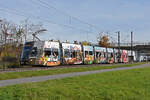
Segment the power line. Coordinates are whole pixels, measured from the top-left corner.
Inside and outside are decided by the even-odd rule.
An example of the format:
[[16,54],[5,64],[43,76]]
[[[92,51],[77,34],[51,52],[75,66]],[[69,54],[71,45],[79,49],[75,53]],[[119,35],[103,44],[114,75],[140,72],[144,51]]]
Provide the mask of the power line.
[[11,12],[9,9],[0,8],[0,11],[10,13],[20,16],[24,17],[28,17],[23,14],[21,14],[17,12],[12,10]]
[[37,3],[39,4],[39,5],[48,9],[52,9],[51,8],[56,10],[54,11],[56,11],[63,14],[63,15],[67,16],[72,19],[74,19],[80,22],[81,23],[85,24],[98,30],[99,31],[97,27],[97,26],[91,24],[81,20],[82,19],[80,19],[76,17],[72,16],[65,12],[60,10],[57,8],[45,2],[40,0],[35,0],[37,1],[33,0],[29,0]]
[[40,16],[35,16],[31,15],[31,14],[27,16],[24,12],[19,11],[15,9],[11,9],[11,10],[7,8],[3,9],[4,8],[0,8],[0,11],[11,13],[16,15],[25,17],[34,18],[38,19],[51,24],[55,24],[56,25],[65,27],[78,30],[86,32],[90,32],[90,31],[79,28],[76,28],[72,26],[64,24],[59,24],[52,21],[48,20],[44,18],[38,17]]
[[[74,19],[80,22],[81,23],[86,24],[90,27],[89,30],[89,31],[79,28],[74,28],[76,27],[65,24],[60,24],[49,20],[44,18],[44,19],[40,17],[36,16],[34,16],[30,14],[27,16],[26,15],[24,12],[20,13],[20,11],[14,10],[12,9],[8,11],[8,10],[6,11],[20,16],[34,18],[39,19],[48,23],[57,25],[69,28],[78,30],[86,32],[88,34],[89,33],[93,33],[91,32],[92,30],[91,31],[92,27],[95,27],[96,30],[98,28],[93,25],[83,21],[76,17],[70,15],[64,12],[59,10],[55,7],[51,6],[45,2],[44,2],[40,0],[37,1],[39,1],[38,4],[39,4],[43,7],[45,7],[49,9],[52,8],[61,13],[64,15],[69,16],[70,20],[70,25],[71,23],[71,19]],[[32,0],[32,1],[36,3],[35,0]]]

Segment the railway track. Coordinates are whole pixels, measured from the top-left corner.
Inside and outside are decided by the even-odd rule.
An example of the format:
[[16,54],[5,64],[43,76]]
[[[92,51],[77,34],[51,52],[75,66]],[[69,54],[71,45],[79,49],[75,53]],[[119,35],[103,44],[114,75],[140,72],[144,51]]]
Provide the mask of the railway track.
[[50,67],[40,66],[23,66],[19,68],[14,68],[0,69],[0,73],[15,72],[32,71],[47,70],[54,69],[66,68],[70,68],[85,67],[100,66],[100,67],[102,66],[106,66],[119,65],[123,65],[121,64],[93,64],[91,65],[66,65],[54,66]]

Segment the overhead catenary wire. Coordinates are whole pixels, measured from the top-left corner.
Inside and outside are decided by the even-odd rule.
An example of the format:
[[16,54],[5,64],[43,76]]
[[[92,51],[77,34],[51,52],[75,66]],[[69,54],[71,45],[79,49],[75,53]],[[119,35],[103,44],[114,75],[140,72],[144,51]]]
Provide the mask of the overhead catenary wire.
[[[73,26],[65,24],[60,24],[49,20],[49,19],[38,17],[40,16],[35,16],[31,15],[31,14],[27,16],[24,12],[21,13],[17,11],[17,13],[15,12],[16,13],[15,14],[20,15],[26,17],[34,18],[39,19],[43,21],[48,23],[57,25],[69,28],[78,30],[82,31],[87,32],[86,34],[94,33],[92,31],[93,26],[96,30],[98,28],[96,26],[83,21],[76,17],[70,15],[65,12],[64,12],[53,6],[51,6],[51,5],[46,3],[46,2],[39,0],[30,0],[37,3],[35,4],[38,4],[43,7],[45,7],[49,9],[51,9],[52,8],[61,13],[64,15],[68,16],[69,18],[69,22],[71,25],[71,20],[74,19],[80,22],[81,23],[88,25],[89,29],[90,30],[80,29],[82,28],[77,28]],[[16,10],[11,10],[12,11],[13,11],[14,14],[14,11],[16,11]]]
[[[50,21],[49,19],[45,19],[44,17],[44,20],[45,22],[49,23],[54,24],[65,27],[78,30],[83,31],[85,31],[82,33],[86,32],[86,34],[89,34],[90,32],[90,34],[94,32],[90,31],[93,29],[91,29],[93,26],[92,25],[84,22],[75,17],[73,17],[69,15],[70,19],[69,22],[70,20],[70,25],[71,23],[71,19],[75,19],[82,23],[87,24],[88,24],[90,28],[89,29],[90,30],[81,29],[82,28],[77,28],[77,25],[76,27],[69,25],[65,24],[61,24],[54,22]],[[20,13],[20,11],[18,14],[18,10],[16,13],[16,10],[15,10],[14,10],[13,9],[13,13],[14,15],[14,11],[15,11],[15,15],[16,14],[18,15],[22,15],[20,16],[26,17],[26,16],[23,11],[23,15],[21,14]],[[38,19],[43,20],[42,18],[40,17],[35,17],[34,15],[34,18]],[[32,16],[30,13],[30,18],[33,18],[33,14]],[[53,7],[53,8],[57,10],[57,8]],[[9,11],[6,12],[10,12],[10,8]],[[41,0],[39,1],[42,2]],[[33,1],[34,0],[32,0],[32,1]],[[44,7],[45,7],[45,6],[44,5]],[[48,7],[47,6],[47,8],[48,8]],[[12,9],[11,8],[11,10],[12,10]],[[11,13],[12,13],[12,12],[11,11]],[[65,13],[65,15],[66,15],[66,14]],[[87,39],[88,39],[88,38],[87,37]]]
[[33,14],[26,15],[26,13],[24,12],[18,11],[20,10],[12,9],[4,8],[0,8],[0,11],[14,14],[20,16],[24,17],[33,18],[41,20],[50,24],[53,24],[63,27],[61,26],[65,27],[78,30],[86,32],[90,32],[87,30],[85,30],[80,28],[76,28],[76,27],[64,24],[62,24],[56,23],[45,18],[40,18],[42,17],[31,15]]
[[91,28],[95,28],[98,32],[99,30],[100,29],[96,26],[87,22],[83,21],[77,17],[75,17],[61,10],[60,10],[57,8],[51,5],[46,2],[39,0],[29,0],[35,2],[36,4],[40,4],[39,5],[48,9],[53,9],[58,12],[64,15],[69,17],[69,19],[74,19],[78,21],[83,24],[85,24],[91,27]]

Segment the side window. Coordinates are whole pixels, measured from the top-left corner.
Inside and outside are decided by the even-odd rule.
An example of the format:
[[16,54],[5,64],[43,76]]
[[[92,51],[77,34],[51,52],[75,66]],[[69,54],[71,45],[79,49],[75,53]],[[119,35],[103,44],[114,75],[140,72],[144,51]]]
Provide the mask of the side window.
[[100,57],[99,56],[99,52],[96,52],[96,58]]
[[113,53],[111,53],[111,57],[113,57]]
[[51,51],[47,51],[49,50],[45,51],[45,57],[50,57],[51,55]]
[[100,51],[99,57],[103,56],[102,55],[102,53]]
[[31,52],[31,56],[34,57],[37,55],[37,47],[33,47],[32,51]]
[[70,57],[70,54],[69,49],[64,49],[64,57]]
[[110,57],[111,57],[111,53],[109,51],[107,56]]
[[106,58],[106,52],[104,52],[104,58]]
[[81,55],[81,53],[79,49],[77,52],[77,57],[80,57]]
[[53,55],[56,59],[58,56],[58,49],[54,49],[53,51]]
[[91,51],[89,51],[89,55],[93,55],[93,52]]
[[75,58],[76,56],[76,51],[73,51],[72,53],[72,57]]
[[75,58],[76,58],[80,56],[80,50],[76,50],[75,52],[75,49],[72,53],[72,57]]
[[96,58],[101,57],[101,52],[96,52]]
[[89,56],[88,55],[88,51],[85,51],[85,57]]

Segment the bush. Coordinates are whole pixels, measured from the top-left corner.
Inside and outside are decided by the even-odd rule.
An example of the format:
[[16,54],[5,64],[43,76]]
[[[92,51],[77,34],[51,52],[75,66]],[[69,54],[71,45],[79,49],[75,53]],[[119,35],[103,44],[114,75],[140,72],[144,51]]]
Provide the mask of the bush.
[[20,53],[21,49],[20,47],[19,49],[12,46],[7,45],[6,47],[5,45],[5,49],[4,47],[0,52],[0,69],[13,68],[20,67],[20,65],[19,58],[20,60],[19,56],[21,52]]
[[20,64],[19,59],[18,59],[15,57],[11,57],[7,56],[9,57],[2,57],[1,61],[1,65],[0,68],[2,69],[3,68],[4,69],[9,68],[13,68],[20,67]]

